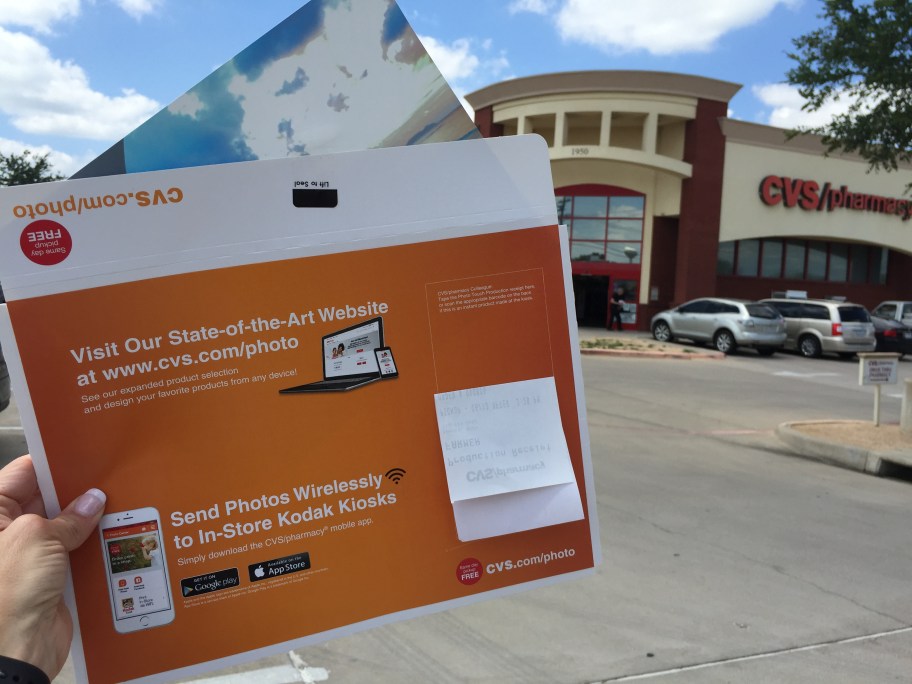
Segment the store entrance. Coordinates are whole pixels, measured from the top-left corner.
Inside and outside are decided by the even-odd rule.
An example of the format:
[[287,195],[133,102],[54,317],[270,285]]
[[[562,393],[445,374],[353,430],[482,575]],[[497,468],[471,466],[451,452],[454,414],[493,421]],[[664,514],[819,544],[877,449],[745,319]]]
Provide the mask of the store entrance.
[[585,327],[606,327],[608,318],[609,280],[608,276],[599,276],[575,274],[573,278],[573,285],[576,309],[577,325]]

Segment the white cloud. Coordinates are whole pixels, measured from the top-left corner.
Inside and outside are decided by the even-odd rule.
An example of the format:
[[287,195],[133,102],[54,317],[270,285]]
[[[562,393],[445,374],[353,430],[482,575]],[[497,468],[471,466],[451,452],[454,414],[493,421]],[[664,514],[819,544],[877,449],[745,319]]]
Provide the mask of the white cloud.
[[[0,0],[0,27],[20,27],[30,29],[41,34],[50,33],[54,24],[78,17],[80,13],[82,0]],[[164,0],[109,0],[130,16],[137,20],[155,11]]]
[[119,96],[109,96],[92,89],[85,73],[79,65],[54,59],[48,49],[32,37],[0,28],[0,52],[4,57],[0,62],[0,112],[8,117],[16,128],[29,134],[65,136],[102,140],[119,139],[160,108],[157,102],[127,89]]
[[547,15],[554,6],[556,0],[513,0],[508,7],[508,11],[511,15],[523,12],[527,12],[542,15]]
[[805,101],[795,87],[785,83],[757,85],[752,87],[753,94],[766,106],[772,108],[766,123],[773,126],[790,129],[800,127],[812,127],[825,125],[830,122],[835,115],[846,113],[854,100],[844,95],[837,101],[830,100],[817,111],[809,112],[801,109]]
[[81,155],[75,157],[65,152],[54,149],[46,145],[30,145],[23,142],[4,138],[0,138],[0,154],[9,155],[21,155],[27,150],[38,156],[47,155],[53,172],[69,176],[82,168],[96,157],[97,153],[93,151],[88,151]]
[[161,0],[113,0],[122,10],[135,19],[140,19],[145,15],[153,13],[161,3]]
[[[721,36],[730,31],[753,24],[765,17],[778,5],[794,5],[796,0],[689,0],[685,2],[672,2],[668,0],[638,0],[632,3],[610,2],[603,0],[565,0],[557,13],[556,24],[563,40],[583,43],[606,51],[625,52],[644,50],[656,55],[708,51]],[[529,4],[537,4],[535,0],[521,0]]]
[[[432,59],[451,87],[469,116],[474,119],[474,110],[465,98],[465,94],[485,83],[513,78],[509,72],[510,63],[504,51],[493,53],[493,43],[492,39],[477,40],[462,38],[454,41],[448,45],[430,36],[420,36],[421,41]],[[480,51],[472,50],[475,45],[480,46]],[[531,0],[519,0],[524,3]]]
[[0,26],[16,26],[29,28],[40,33],[46,33],[50,32],[52,24],[78,16],[80,11],[80,0],[0,0]]
[[[430,36],[421,36],[420,40],[444,77],[457,93],[466,92],[479,83],[509,78],[510,63],[504,51],[494,52],[492,39],[477,40],[465,38],[456,39],[448,45]],[[476,51],[475,45],[481,49]]]
[[471,44],[468,39],[460,38],[448,45],[432,37],[426,36],[420,36],[421,41],[431,58],[447,81],[463,79],[470,77],[474,74],[480,63],[480,59],[471,52]]

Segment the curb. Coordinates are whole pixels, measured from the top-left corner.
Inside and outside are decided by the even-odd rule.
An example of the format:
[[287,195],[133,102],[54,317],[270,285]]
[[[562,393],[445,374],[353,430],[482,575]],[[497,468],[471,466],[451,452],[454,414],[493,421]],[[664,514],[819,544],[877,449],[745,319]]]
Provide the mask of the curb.
[[907,452],[891,451],[883,452],[861,448],[810,436],[797,430],[794,426],[857,423],[864,423],[865,421],[828,420],[830,421],[799,421],[780,424],[775,431],[778,437],[798,455],[860,472],[879,475],[885,471],[884,463],[900,465],[906,467],[912,466],[912,456]]
[[719,352],[702,351],[690,353],[678,352],[666,352],[644,351],[625,349],[580,348],[580,354],[585,355],[627,357],[660,358],[683,359],[714,359],[719,360],[725,358],[725,355]]

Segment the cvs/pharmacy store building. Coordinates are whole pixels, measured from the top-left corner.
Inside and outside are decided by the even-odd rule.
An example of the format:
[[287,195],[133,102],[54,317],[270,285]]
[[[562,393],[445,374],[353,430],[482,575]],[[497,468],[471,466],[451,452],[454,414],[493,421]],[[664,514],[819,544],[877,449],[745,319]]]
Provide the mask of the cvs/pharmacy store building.
[[647,329],[652,314],[696,297],[715,296],[758,299],[789,290],[804,291],[810,298],[843,297],[871,308],[886,299],[912,299],[912,196],[904,193],[912,178],[912,167],[889,174],[867,173],[867,164],[859,156],[829,155],[816,135],[788,139],[785,130],[728,119],[728,104],[741,85],[696,76],[640,71],[585,71],[533,76],[499,83],[467,95],[479,129],[485,137],[531,133],[542,135],[549,147],[559,220],[569,226],[573,279],[578,321],[583,325],[604,326],[608,319],[608,298],[617,287],[625,288],[625,328]]

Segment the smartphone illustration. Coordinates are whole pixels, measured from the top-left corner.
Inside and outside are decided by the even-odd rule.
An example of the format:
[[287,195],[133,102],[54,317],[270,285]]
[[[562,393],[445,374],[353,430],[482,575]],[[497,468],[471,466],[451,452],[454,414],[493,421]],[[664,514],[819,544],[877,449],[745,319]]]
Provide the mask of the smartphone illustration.
[[167,624],[173,621],[175,615],[161,532],[161,520],[156,508],[146,507],[103,516],[99,525],[115,630],[120,633],[127,633]]
[[389,378],[398,377],[398,370],[393,356],[392,351],[389,347],[382,347],[374,350],[378,365],[381,378]]

